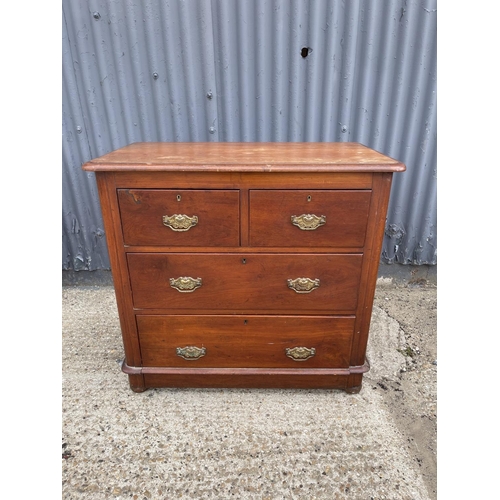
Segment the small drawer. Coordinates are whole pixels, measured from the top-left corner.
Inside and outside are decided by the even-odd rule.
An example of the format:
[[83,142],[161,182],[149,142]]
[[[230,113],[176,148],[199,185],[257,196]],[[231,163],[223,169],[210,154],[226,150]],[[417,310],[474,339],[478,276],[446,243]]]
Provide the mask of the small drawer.
[[118,189],[118,200],[120,209],[124,241],[125,245],[182,246],[205,246],[214,247],[239,245],[239,190],[174,190],[136,189]]
[[143,366],[194,367],[298,368],[339,368],[348,367],[354,326],[354,317],[328,317],[216,316],[186,316],[138,315],[137,321]]
[[335,311],[350,312],[356,309],[361,272],[362,254],[205,254],[127,253],[134,306],[139,309],[195,310],[254,311],[262,310],[300,314],[300,311],[331,313]]
[[249,195],[250,205],[250,245],[260,247],[363,247],[365,238],[371,194],[370,190],[251,190]]

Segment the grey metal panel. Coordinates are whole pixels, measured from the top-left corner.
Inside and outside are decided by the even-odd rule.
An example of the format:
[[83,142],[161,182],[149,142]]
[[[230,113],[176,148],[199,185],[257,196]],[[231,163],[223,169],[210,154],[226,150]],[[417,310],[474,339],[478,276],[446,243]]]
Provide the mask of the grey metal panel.
[[63,165],[62,186],[63,234],[63,269],[84,270],[109,268],[109,261],[100,209],[96,202],[97,198],[96,186],[92,174],[87,174],[81,170],[81,164],[93,156],[90,150],[85,123],[81,108],[81,91],[79,87],[80,83],[75,76],[71,48],[68,42],[68,35],[65,21],[63,16],[63,87],[62,117],[63,121],[62,152]]
[[[385,262],[436,264],[436,0],[370,0],[364,1],[310,0],[231,0],[114,2],[74,0],[63,2],[64,24],[63,53],[63,161],[64,165],[63,262],[64,269],[101,269],[109,266],[93,175],[80,172],[81,163],[136,141],[357,141],[407,163],[408,171],[394,177],[382,257]],[[301,57],[302,48],[310,48],[307,57]]]

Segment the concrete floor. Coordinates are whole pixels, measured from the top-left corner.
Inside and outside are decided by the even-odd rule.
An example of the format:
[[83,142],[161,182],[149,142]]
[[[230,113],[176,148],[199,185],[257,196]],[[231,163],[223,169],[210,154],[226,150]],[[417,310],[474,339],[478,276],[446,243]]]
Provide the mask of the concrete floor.
[[137,394],[130,391],[127,378],[120,370],[123,351],[113,288],[109,286],[63,286],[63,328],[62,499],[231,499],[404,499],[423,500],[436,499],[436,285],[424,280],[402,284],[390,279],[379,278],[372,320],[369,354],[372,370],[365,376],[362,391],[356,395],[326,390],[160,389]]

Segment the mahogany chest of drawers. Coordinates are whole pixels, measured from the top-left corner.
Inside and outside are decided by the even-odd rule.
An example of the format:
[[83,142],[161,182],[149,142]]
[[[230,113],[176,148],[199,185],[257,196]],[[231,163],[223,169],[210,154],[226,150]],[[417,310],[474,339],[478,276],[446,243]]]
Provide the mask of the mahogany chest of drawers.
[[83,170],[95,171],[109,251],[125,353],[122,369],[128,375],[131,389],[139,392],[151,387],[241,387],[336,388],[358,393],[368,366],[365,357],[374,294],[393,172],[405,171],[404,164],[357,143],[135,143],[84,164]]

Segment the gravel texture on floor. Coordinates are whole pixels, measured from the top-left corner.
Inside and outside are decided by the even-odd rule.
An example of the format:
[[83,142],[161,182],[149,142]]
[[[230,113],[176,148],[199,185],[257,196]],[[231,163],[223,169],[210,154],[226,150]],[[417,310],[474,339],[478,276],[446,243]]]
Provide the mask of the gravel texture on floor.
[[[421,457],[409,424],[413,421],[413,408],[424,408],[435,416],[433,383],[425,393],[413,392],[406,408],[402,398],[392,400],[387,394],[401,392],[405,377],[419,368],[408,355],[412,348],[396,314],[379,306],[390,301],[397,302],[398,290],[412,302],[411,289],[386,286],[377,291],[377,300],[382,302],[374,307],[369,352],[372,367],[359,394],[349,395],[342,391],[318,390],[200,389],[156,389],[137,394],[129,389],[127,377],[120,370],[123,351],[113,287],[63,287],[62,462],[62,498],[67,499],[244,499],[404,499],[423,500],[435,498],[432,466],[434,433],[420,434],[431,449],[428,456]],[[428,377],[435,378],[436,365],[431,364]],[[429,342],[435,341],[435,327],[429,334]],[[427,295],[436,297],[434,288]]]

